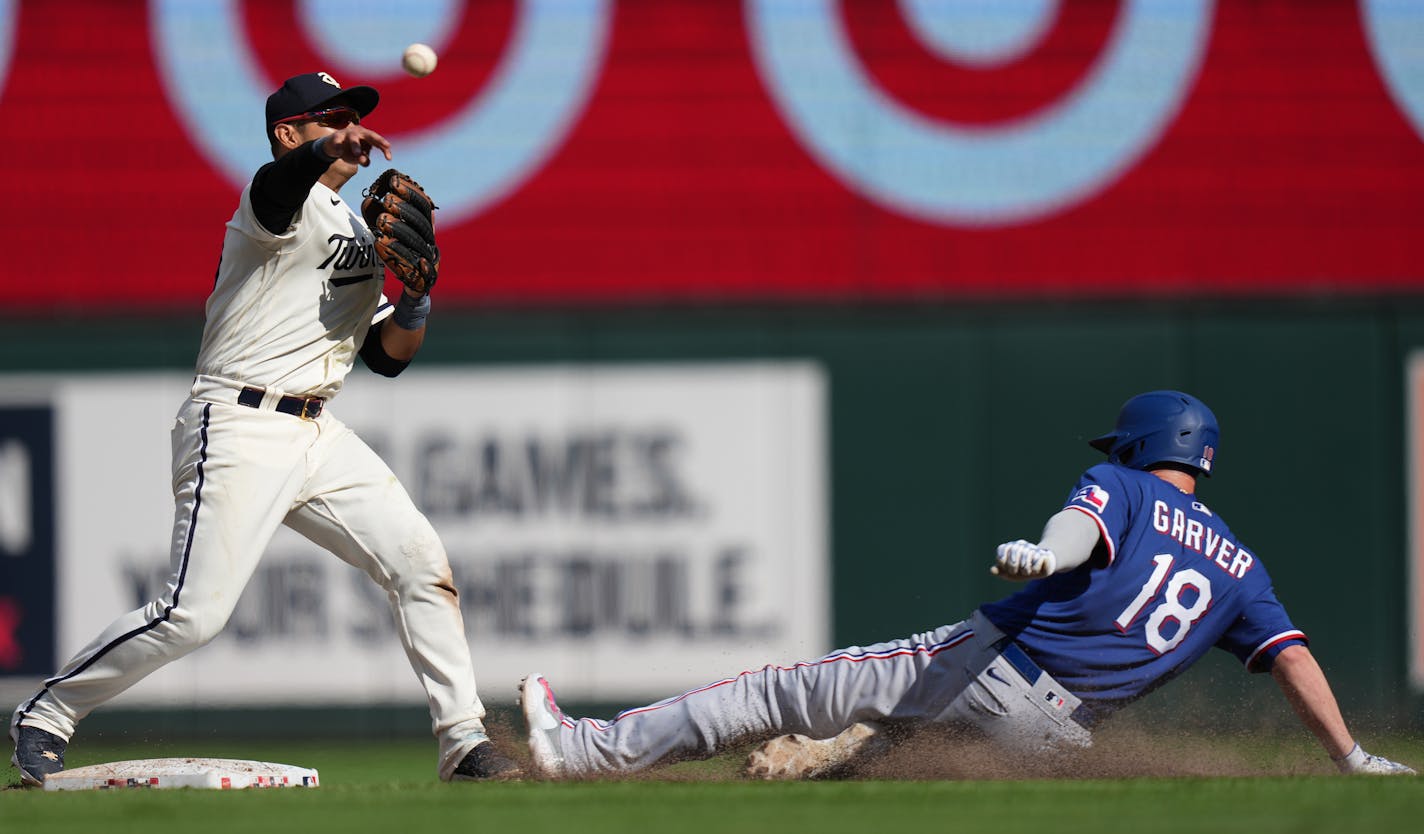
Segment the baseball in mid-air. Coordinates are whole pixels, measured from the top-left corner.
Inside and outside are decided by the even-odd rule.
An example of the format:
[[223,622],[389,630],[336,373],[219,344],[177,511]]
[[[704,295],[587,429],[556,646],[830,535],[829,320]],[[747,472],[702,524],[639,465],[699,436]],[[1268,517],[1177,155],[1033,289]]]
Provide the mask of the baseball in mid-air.
[[437,59],[436,52],[429,46],[422,43],[413,43],[405,49],[402,58],[402,67],[411,75],[417,77],[425,77],[436,69]]

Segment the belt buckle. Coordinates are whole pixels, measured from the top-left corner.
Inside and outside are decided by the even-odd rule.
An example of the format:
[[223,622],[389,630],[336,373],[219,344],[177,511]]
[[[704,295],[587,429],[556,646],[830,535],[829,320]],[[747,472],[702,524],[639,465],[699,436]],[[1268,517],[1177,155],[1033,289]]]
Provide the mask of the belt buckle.
[[[302,404],[301,411],[299,415],[302,420],[310,421],[316,419],[321,413],[323,402],[320,398],[312,397],[302,398]],[[310,414],[308,410],[314,406],[314,409]]]

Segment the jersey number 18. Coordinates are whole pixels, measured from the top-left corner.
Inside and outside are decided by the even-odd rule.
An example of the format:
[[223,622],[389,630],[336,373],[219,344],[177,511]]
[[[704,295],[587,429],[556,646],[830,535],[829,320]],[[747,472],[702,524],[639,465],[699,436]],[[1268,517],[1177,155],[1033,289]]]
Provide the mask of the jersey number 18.
[[[1183,569],[1167,578],[1175,561],[1170,554],[1159,554],[1152,559],[1156,567],[1135,598],[1115,620],[1117,626],[1124,634],[1141,612],[1161,594],[1165,583],[1165,594],[1149,616],[1145,627],[1147,644],[1158,656],[1174,649],[1184,640],[1192,626],[1203,616],[1210,606],[1212,596],[1210,580],[1194,569]],[[1183,597],[1188,588],[1194,590],[1197,598],[1189,605],[1183,604]],[[1163,627],[1170,620],[1178,625],[1170,638],[1164,635]]]

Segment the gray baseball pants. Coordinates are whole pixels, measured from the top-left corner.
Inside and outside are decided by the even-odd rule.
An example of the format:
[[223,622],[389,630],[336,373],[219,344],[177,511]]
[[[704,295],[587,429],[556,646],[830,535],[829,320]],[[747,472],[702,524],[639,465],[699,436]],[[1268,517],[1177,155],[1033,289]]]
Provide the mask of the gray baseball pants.
[[1021,650],[1004,640],[1004,635],[977,611],[968,620],[900,640],[840,650],[813,661],[749,671],[648,706],[625,711],[610,722],[588,719],[566,722],[559,728],[567,775],[632,772],[666,761],[702,758],[751,738],[793,733],[828,739],[855,723],[870,720],[921,722],[976,727],[997,744],[1018,753],[1091,746],[1091,733],[1070,718],[1080,701],[1046,675],[1025,667]]

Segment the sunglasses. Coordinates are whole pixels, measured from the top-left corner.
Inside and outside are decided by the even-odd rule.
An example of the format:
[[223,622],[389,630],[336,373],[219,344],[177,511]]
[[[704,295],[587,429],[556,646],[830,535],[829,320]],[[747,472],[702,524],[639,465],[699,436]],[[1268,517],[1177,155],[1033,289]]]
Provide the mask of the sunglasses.
[[337,107],[328,109],[308,112],[278,120],[274,124],[292,123],[306,121],[313,121],[325,126],[339,130],[351,124],[360,124],[360,114],[352,108],[346,107]]

